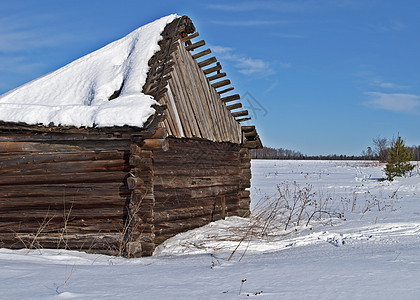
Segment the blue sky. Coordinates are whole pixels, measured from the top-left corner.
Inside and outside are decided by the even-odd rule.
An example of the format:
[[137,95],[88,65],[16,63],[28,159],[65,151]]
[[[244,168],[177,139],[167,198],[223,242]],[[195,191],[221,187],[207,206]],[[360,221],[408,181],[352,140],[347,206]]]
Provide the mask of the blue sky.
[[372,138],[379,136],[390,138],[399,132],[408,145],[420,145],[420,103],[420,1],[411,0],[389,1],[362,0],[276,1],[149,1],[48,0],[27,1],[0,1],[0,94],[58,68],[127,34],[138,27],[163,16],[174,13],[191,17],[200,35],[213,51],[231,80],[236,92],[243,96],[243,105],[248,108],[265,146],[293,149],[309,155],[334,154],[358,155],[372,144]]

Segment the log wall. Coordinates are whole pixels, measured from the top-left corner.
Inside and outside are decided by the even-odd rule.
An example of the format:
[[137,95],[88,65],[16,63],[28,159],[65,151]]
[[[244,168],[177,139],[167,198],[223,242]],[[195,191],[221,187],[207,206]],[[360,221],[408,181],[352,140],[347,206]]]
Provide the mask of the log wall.
[[155,243],[158,244],[180,232],[198,227],[230,215],[237,215],[245,210],[240,207],[240,194],[243,182],[249,181],[249,173],[243,174],[241,167],[240,145],[231,143],[213,143],[208,141],[189,139],[179,139],[169,138],[169,148],[168,152],[160,151],[155,151],[153,157],[155,206],[154,211]]
[[50,134],[27,132],[13,133],[0,131],[0,247],[17,248],[64,248],[98,253],[117,254],[121,253],[123,227],[127,213],[125,208],[132,192],[127,188],[126,177],[131,168],[129,164],[129,150],[131,142],[129,137],[108,135]]

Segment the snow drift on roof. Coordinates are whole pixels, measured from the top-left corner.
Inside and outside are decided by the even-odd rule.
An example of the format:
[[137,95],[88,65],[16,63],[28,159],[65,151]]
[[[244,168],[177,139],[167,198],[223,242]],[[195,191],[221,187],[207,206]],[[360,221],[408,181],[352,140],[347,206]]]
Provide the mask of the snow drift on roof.
[[[8,122],[23,122],[28,124],[59,125],[82,127],[88,127],[97,126],[102,127],[127,125],[141,127],[155,111],[151,106],[158,103],[150,96],[146,95],[141,92],[149,70],[148,61],[159,48],[158,42],[166,25],[175,19],[178,15],[171,15],[155,21],[137,29],[128,35],[53,72],[32,81],[5,94],[0,97],[0,120]],[[118,98],[108,101],[109,97],[122,87],[121,93]]]

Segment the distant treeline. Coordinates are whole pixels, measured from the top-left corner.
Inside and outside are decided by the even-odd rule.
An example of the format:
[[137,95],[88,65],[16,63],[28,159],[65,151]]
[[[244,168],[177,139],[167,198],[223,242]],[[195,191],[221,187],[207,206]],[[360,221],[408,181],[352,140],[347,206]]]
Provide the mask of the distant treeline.
[[[287,149],[279,148],[265,147],[261,149],[254,149],[250,150],[250,154],[252,159],[268,159],[291,160],[380,160],[379,154],[375,151],[374,151],[369,147],[367,151],[363,151],[361,155],[358,156],[354,155],[350,156],[344,155],[336,155],[338,154],[326,155],[310,156],[300,153],[302,152]],[[420,145],[416,146],[406,147],[413,153],[415,161],[420,161]]]

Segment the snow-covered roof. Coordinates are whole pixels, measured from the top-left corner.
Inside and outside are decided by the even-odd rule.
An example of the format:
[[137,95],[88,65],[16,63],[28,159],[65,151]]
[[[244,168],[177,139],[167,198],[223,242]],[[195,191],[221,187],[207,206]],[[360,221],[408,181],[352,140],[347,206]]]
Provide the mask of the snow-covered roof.
[[[102,127],[127,125],[141,127],[155,111],[152,106],[158,103],[150,96],[142,93],[149,68],[148,61],[159,49],[158,42],[166,25],[175,19],[178,15],[169,15],[139,28],[126,36],[55,71],[32,81],[7,93],[0,96],[0,120],[7,122],[21,122],[29,124],[58,125],[82,127],[90,127],[95,126]],[[110,102],[109,97],[122,87],[121,94]]]

